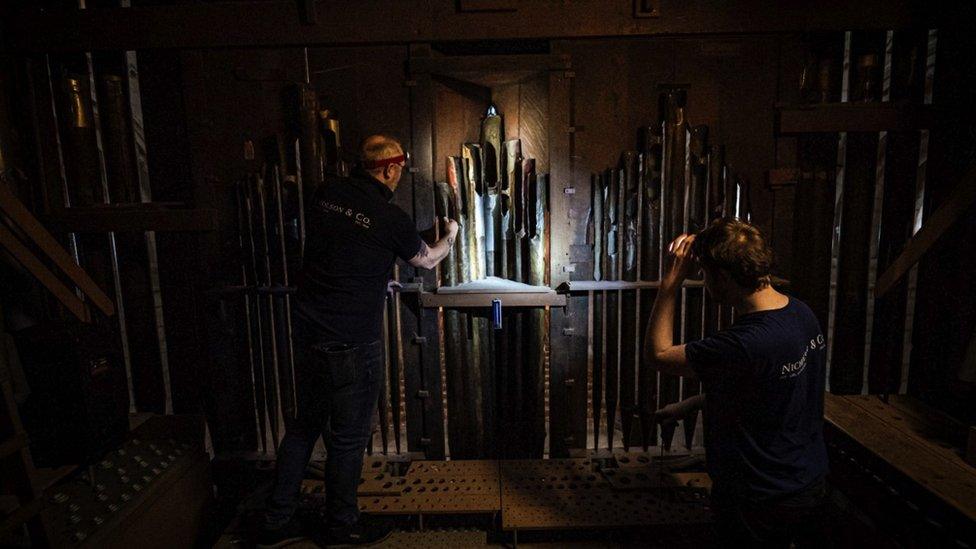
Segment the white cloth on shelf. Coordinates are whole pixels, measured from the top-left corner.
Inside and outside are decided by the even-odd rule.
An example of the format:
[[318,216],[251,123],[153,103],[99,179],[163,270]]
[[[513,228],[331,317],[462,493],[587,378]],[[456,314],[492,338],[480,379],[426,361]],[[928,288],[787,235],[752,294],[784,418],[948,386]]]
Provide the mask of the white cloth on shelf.
[[443,294],[456,293],[554,293],[553,290],[546,286],[536,286],[492,276],[467,282],[454,286],[443,286],[437,289],[437,293]]

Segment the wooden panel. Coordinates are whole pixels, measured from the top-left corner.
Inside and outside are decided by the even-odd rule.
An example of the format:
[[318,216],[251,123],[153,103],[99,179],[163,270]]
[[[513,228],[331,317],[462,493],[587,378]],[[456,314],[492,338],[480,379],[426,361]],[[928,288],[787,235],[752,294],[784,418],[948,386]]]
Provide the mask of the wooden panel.
[[963,448],[966,443],[967,429],[965,424],[939,410],[928,405],[912,396],[911,395],[889,395],[887,403],[914,424],[923,425],[926,436],[932,439],[939,440],[956,448]]
[[[902,28],[917,24],[917,15],[906,5],[877,1],[844,6],[825,0],[810,4],[773,3],[751,0],[731,6],[718,0],[665,5],[660,18],[633,18],[632,0],[617,0],[608,6],[606,0],[578,0],[569,4],[560,0],[520,2],[518,11],[488,12],[458,12],[455,2],[423,0],[360,3],[354,11],[341,1],[316,2],[320,15],[316,25],[303,24],[298,2],[284,0],[251,2],[175,5],[118,9],[25,9],[11,17],[6,44],[11,48],[39,51],[57,49],[94,50],[106,49],[139,50],[148,48],[360,43],[381,40],[388,42],[525,38],[558,38],[661,34],[805,31],[844,28],[873,29]],[[235,24],[214,24],[229,21]]]
[[972,519],[976,519],[976,473],[969,468],[964,469],[945,460],[931,451],[910,435],[885,423],[845,397],[827,394],[825,401],[825,419],[832,425],[929,491],[946,503]]
[[904,395],[895,395],[901,406],[883,402],[879,397],[872,395],[853,395],[846,397],[847,401],[857,406],[882,421],[891,428],[907,435],[948,464],[954,464],[976,476],[976,470],[972,469],[964,460],[964,430],[958,426],[955,433],[947,433],[954,421],[939,414],[918,401]]
[[519,84],[519,116],[518,137],[521,141],[522,153],[525,158],[534,158],[536,162],[536,173],[549,173],[548,134],[550,130],[549,121],[548,98],[548,78],[546,74],[540,74],[535,77]]
[[[447,181],[447,156],[461,156],[461,144],[478,141],[480,122],[491,100],[491,93],[489,89],[452,80],[440,79],[433,80],[435,118],[434,131],[434,180],[439,181]],[[499,110],[505,118],[505,123],[509,123],[509,113],[504,108]]]

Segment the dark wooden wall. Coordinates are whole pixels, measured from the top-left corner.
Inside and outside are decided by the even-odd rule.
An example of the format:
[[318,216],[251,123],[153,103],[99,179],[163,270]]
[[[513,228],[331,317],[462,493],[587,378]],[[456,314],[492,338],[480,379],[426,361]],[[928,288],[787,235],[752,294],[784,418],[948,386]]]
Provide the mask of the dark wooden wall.
[[[774,165],[773,105],[776,101],[779,48],[796,42],[794,35],[714,38],[640,38],[567,41],[560,47],[571,58],[574,132],[573,178],[588,182],[589,174],[615,164],[622,151],[636,148],[638,127],[657,124],[659,85],[682,84],[689,88],[688,117],[691,124],[708,124],[712,142],[726,144],[729,166],[752,183],[754,220],[770,234],[782,257],[789,258],[790,237],[779,237],[773,220],[793,205],[781,199],[778,214],[773,193],[765,187],[765,171]],[[167,114],[147,113],[150,151],[160,150],[160,158],[151,153],[153,181],[175,180],[171,190],[163,184],[160,195],[215,207],[221,212],[219,234],[187,238],[205,260],[196,265],[197,274],[191,277],[181,271],[169,274],[202,293],[235,283],[233,183],[244,173],[243,140],[269,136],[287,127],[285,104],[289,87],[304,77],[304,51],[300,48],[236,50],[189,50],[176,53],[148,52],[149,68],[170,76],[145,90],[148,108],[158,106]],[[320,95],[320,107],[334,110],[341,122],[344,146],[352,147],[369,132],[389,132],[411,144],[410,87],[405,85],[409,49],[399,46],[308,48],[309,79]],[[216,437],[232,448],[246,447],[253,427],[235,418],[247,417],[249,387],[241,382],[246,377],[234,339],[225,337],[213,298],[207,306],[178,300],[169,307],[177,337],[172,346],[180,361],[195,366],[175,369],[173,395],[186,395],[188,388],[213,417]],[[537,156],[542,171],[549,169],[550,138],[532,133],[569,125],[570,120],[553,120],[544,101],[535,107],[528,98],[548,97],[550,81],[539,76],[489,87],[435,75],[432,84],[435,96],[434,179],[445,179],[444,158],[465,141],[476,140],[482,108],[493,100],[504,114],[508,134],[524,137],[527,155]],[[405,181],[396,194],[396,203],[412,214],[415,201],[411,181]],[[152,124],[174,112],[166,99],[182,108],[181,124]],[[198,317],[199,331],[187,330],[179,317]],[[568,395],[566,414],[583,410],[572,403],[583,393]],[[174,183],[184,180],[189,172],[193,187]],[[590,203],[580,185],[580,204]],[[582,234],[573,246],[585,246]],[[209,353],[199,353],[201,345],[209,345]],[[155,67],[167,58],[170,67]],[[790,266],[779,265],[785,276]],[[566,165],[568,151],[559,159]],[[575,212],[585,217],[585,206]]]
[[[573,35],[551,43],[550,52],[570,55],[572,70],[494,87],[475,87],[436,77],[424,83],[432,92],[436,133],[429,135],[428,182],[445,178],[444,158],[461,142],[474,139],[481,102],[495,101],[506,116],[506,138],[523,137],[526,155],[537,158],[539,172],[552,172],[554,192],[571,185],[578,194],[553,196],[554,216],[584,216],[589,203],[589,174],[615,164],[621,151],[635,148],[638,128],[659,122],[658,85],[679,84],[688,87],[688,121],[709,126],[711,142],[725,144],[728,164],[751,183],[753,220],[771,236],[782,275],[796,280],[799,292],[823,281],[826,265],[809,262],[805,242],[800,219],[824,220],[831,194],[803,194],[799,188],[770,189],[766,184],[766,170],[797,164],[804,139],[775,137],[775,105],[794,102],[804,43],[797,21],[779,21],[790,9],[754,10],[759,18],[748,22],[742,13],[711,15],[703,8],[686,8],[688,17],[632,24],[628,1],[604,12],[589,26],[578,30],[533,11],[525,20],[548,20],[541,30],[523,22],[511,26],[473,23],[499,20],[483,13],[462,21],[491,38]],[[264,138],[287,127],[284,97],[291,83],[305,79],[305,52],[281,32],[263,35],[270,48],[165,49],[179,44],[171,30],[156,30],[145,35],[97,35],[87,39],[107,48],[127,40],[143,43],[139,53],[153,198],[218,209],[220,230],[206,235],[176,233],[159,236],[161,276],[175,411],[207,410],[217,449],[250,449],[254,428],[241,418],[251,417],[245,369],[234,340],[226,335],[214,290],[235,283],[233,183],[243,174],[243,140]],[[353,148],[361,137],[378,131],[396,134],[412,148],[418,132],[408,79],[409,42],[421,37],[457,39],[462,34],[456,18],[435,9],[443,25],[392,31],[385,45],[314,46],[307,50],[310,81],[322,97],[321,107],[333,109],[342,122],[344,146]],[[959,380],[957,372],[976,325],[973,250],[975,212],[971,211],[922,261],[909,391],[961,415],[972,414],[972,385]],[[948,30],[940,35],[935,103],[947,108],[932,136],[926,209],[930,214],[947,195],[973,157],[973,74],[971,42],[961,30]],[[556,412],[569,414],[555,445],[565,445],[569,430],[580,433],[580,384],[554,389]],[[856,27],[875,28],[886,23],[859,10],[827,16],[800,9],[812,27],[842,30],[845,15]],[[160,375],[149,371],[140,374],[136,393],[140,409],[162,411]],[[13,48],[78,47],[77,33],[58,38],[16,31]],[[552,242],[566,260],[586,265],[585,221],[563,240]],[[364,42],[363,31],[327,35],[336,19],[304,30],[312,42]],[[245,39],[224,28],[209,37],[192,37],[199,46],[228,46]],[[409,180],[397,192],[395,202],[412,214],[418,199]],[[24,28],[43,29],[58,22],[57,17],[30,12]],[[554,320],[578,326],[586,312],[572,306],[565,312],[554,312]],[[885,13],[891,26],[906,26],[908,9]],[[187,14],[202,19],[211,7],[195,6]],[[671,35],[599,38],[611,34],[666,34]],[[54,178],[50,163],[38,171],[42,177]],[[527,108],[523,97],[547,98]],[[553,283],[570,278],[553,268]],[[406,16],[416,7],[411,3],[392,19]],[[709,36],[687,36],[702,31],[729,33]],[[567,340],[579,349],[579,331]],[[567,447],[584,445],[577,435]],[[553,373],[562,382],[573,374]],[[95,28],[108,23],[95,16]]]

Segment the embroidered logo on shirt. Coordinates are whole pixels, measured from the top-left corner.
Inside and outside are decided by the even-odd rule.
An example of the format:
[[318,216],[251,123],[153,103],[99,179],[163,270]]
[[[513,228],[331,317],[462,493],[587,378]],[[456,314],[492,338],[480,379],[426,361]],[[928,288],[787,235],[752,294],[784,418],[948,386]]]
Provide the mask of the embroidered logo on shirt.
[[350,208],[347,208],[337,204],[323,200],[320,200],[317,204],[320,209],[342,214],[353,219],[356,224],[364,228],[369,229],[371,224],[370,218],[361,212],[357,212]]

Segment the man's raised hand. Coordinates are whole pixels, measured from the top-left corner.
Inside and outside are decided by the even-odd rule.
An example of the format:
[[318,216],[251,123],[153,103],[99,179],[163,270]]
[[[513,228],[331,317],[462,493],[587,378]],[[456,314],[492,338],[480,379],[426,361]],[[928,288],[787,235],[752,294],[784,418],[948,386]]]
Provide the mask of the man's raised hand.
[[443,231],[444,236],[455,236],[459,229],[458,222],[454,220],[447,217],[442,217],[441,219]]
[[680,284],[698,268],[697,262],[692,253],[692,244],[695,239],[695,235],[691,234],[682,234],[671,242],[668,249],[670,254],[673,258],[671,268],[667,276],[669,283],[676,284]]

